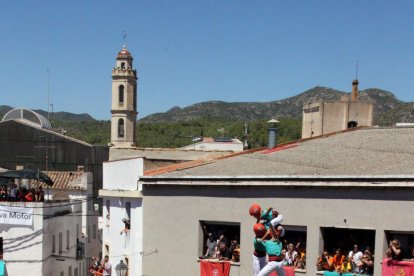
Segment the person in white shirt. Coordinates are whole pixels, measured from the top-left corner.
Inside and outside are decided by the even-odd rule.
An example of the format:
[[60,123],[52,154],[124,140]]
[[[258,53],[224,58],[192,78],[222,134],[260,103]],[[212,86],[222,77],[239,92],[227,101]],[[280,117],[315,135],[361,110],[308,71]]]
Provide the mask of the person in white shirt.
[[289,243],[287,247],[287,249],[284,260],[284,264],[288,266],[293,266],[294,264],[294,262],[298,253],[294,249],[294,245],[291,243]]
[[355,244],[352,251],[350,251],[348,257],[351,262],[352,266],[352,272],[357,273],[358,273],[362,272],[362,269],[363,263],[361,259],[363,255],[363,254],[359,249],[358,245]]
[[102,262],[103,273],[102,275],[110,276],[111,275],[112,267],[111,262],[110,264],[108,255],[105,255],[104,260]]

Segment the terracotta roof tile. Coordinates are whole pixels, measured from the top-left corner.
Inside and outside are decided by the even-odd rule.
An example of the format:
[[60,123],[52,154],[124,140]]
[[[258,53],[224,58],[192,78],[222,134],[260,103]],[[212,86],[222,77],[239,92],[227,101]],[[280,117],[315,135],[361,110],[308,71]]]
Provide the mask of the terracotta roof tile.
[[[47,172],[43,172],[45,173],[51,178],[54,183],[50,188],[53,189],[74,189],[79,190],[86,189],[86,186],[85,188],[81,186],[81,179],[84,174],[84,172],[72,171],[49,171]],[[44,189],[46,186],[46,184],[40,181],[36,180],[31,180],[30,182],[30,186],[36,189],[41,185]]]

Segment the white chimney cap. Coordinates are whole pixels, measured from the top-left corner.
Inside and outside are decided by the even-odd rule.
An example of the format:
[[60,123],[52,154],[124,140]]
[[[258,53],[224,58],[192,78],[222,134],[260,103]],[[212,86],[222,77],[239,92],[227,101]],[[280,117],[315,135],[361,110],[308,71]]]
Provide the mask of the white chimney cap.
[[270,119],[272,120],[267,121],[267,123],[279,123],[279,121],[275,119]]

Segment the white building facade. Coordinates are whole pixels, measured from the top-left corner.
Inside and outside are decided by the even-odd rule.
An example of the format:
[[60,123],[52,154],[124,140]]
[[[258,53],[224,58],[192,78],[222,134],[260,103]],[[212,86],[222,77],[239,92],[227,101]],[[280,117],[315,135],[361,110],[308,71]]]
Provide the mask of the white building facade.
[[24,218],[19,218],[3,221],[0,225],[0,234],[3,250],[3,259],[5,263],[6,275],[44,275],[48,276],[61,275],[70,275],[77,276],[86,275],[86,263],[81,254],[77,254],[82,223],[81,218],[81,202],[52,202],[48,203],[38,202],[0,202],[1,217],[14,218],[12,214],[20,214],[25,213]]
[[[108,255],[109,259],[112,264],[112,274],[115,275],[115,267],[121,260],[128,266],[129,270],[128,275],[142,275],[142,260],[145,254],[142,250],[143,224],[143,203],[142,198],[138,184],[139,177],[143,175],[143,158],[134,158],[131,159],[107,162],[103,164],[103,188],[99,193],[103,200],[103,220],[101,225],[103,237],[102,244],[102,252],[104,256]],[[125,225],[123,219],[130,220],[130,229],[125,231]]]

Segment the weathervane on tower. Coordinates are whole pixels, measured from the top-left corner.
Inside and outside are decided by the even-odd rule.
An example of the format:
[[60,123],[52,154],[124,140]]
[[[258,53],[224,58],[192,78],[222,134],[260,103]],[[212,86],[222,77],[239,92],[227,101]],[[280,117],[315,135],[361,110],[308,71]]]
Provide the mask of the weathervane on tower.
[[123,40],[123,48],[126,48],[126,42],[127,32],[125,31],[122,32]]

